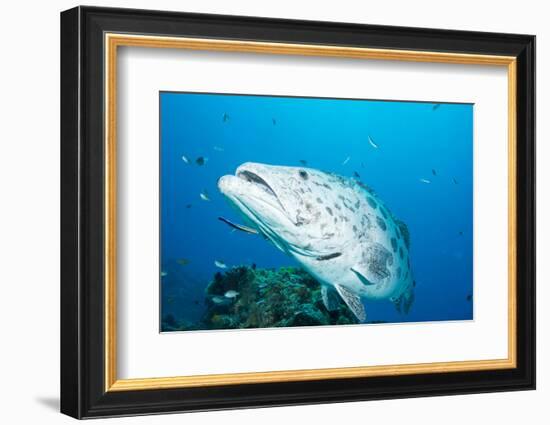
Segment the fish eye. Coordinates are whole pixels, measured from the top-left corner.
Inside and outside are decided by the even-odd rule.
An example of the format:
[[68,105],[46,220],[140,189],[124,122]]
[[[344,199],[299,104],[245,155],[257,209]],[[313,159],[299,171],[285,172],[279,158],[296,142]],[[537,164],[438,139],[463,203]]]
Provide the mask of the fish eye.
[[300,170],[299,173],[300,177],[304,179],[304,180],[308,178],[308,175],[306,171],[302,170]]

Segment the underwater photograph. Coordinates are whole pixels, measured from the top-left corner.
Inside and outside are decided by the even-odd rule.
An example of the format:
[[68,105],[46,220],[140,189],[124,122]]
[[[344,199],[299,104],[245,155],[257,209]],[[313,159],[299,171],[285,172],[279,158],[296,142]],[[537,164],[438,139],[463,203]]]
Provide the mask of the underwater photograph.
[[160,141],[160,332],[473,320],[473,104],[179,92],[159,92]]

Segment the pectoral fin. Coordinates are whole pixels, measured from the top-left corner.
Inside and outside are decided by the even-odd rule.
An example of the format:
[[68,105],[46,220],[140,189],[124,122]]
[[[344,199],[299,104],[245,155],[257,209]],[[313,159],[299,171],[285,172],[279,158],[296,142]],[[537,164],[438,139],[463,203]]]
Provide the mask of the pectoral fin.
[[339,285],[335,285],[336,290],[341,297],[360,322],[364,322],[366,319],[366,313],[363,305],[360,298],[347,289]]
[[334,290],[333,290],[327,286],[323,285],[321,289],[321,293],[323,302],[325,306],[328,311],[333,311],[338,309],[339,307],[339,302],[337,298],[337,296]]
[[360,269],[360,267],[356,266],[357,267],[352,267],[350,270],[356,275],[363,284],[367,286],[374,285],[375,283],[367,279],[366,274],[365,272]]

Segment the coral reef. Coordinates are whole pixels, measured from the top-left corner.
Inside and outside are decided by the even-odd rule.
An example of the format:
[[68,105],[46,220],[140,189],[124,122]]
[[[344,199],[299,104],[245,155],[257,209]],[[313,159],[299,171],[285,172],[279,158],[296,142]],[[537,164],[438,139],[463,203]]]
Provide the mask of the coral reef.
[[328,312],[323,303],[320,284],[301,268],[287,267],[276,269],[258,269],[254,267],[242,266],[230,269],[224,273],[217,273],[206,289],[205,294],[206,311],[200,323],[176,323],[173,317],[164,317],[163,322],[163,330],[222,329],[259,328],[302,326],[355,324],[358,320],[341,300],[336,310]]

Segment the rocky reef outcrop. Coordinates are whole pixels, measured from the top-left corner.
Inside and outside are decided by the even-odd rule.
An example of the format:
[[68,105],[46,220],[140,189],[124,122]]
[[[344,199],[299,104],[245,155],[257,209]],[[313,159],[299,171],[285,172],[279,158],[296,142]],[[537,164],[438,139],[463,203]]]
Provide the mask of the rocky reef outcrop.
[[239,266],[222,273],[217,273],[206,289],[205,294],[206,311],[200,323],[177,323],[173,317],[166,317],[163,321],[163,329],[170,330],[262,328],[281,327],[354,324],[358,321],[347,306],[341,301],[336,310],[329,312],[323,305],[320,284],[306,272],[299,268],[291,267],[284,267],[277,269],[258,269],[254,267]]

